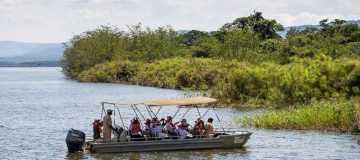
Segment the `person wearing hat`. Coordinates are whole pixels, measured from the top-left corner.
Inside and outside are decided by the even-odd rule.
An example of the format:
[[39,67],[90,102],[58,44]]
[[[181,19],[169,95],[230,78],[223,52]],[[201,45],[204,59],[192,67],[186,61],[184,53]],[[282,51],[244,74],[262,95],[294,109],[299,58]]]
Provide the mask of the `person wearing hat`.
[[107,113],[103,118],[103,137],[106,142],[109,142],[111,139],[111,129],[113,129],[112,125],[111,114],[112,116],[112,111],[113,110],[109,109],[108,108]]

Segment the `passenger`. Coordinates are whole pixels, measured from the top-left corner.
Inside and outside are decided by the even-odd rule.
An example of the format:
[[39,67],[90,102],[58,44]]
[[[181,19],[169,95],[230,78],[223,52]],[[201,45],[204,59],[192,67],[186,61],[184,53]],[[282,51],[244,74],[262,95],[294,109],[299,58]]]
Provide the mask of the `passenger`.
[[144,125],[145,123],[145,129],[143,130],[147,131],[150,131],[151,120],[150,119],[146,119]]
[[205,135],[208,137],[213,137],[214,133],[214,128],[212,122],[213,122],[213,118],[209,117],[211,118],[208,118],[208,121],[205,127]]
[[151,135],[156,138],[162,139],[163,137],[163,127],[159,120],[158,121],[157,117],[154,117],[152,122],[150,126],[151,128]]
[[177,126],[178,128],[179,137],[182,139],[187,138],[192,138],[192,135],[188,132],[190,131],[189,126],[189,125],[186,120],[187,119],[182,119],[181,124]]
[[103,135],[104,141],[109,142],[111,139],[111,130],[113,129],[112,124],[111,116],[112,114],[112,110],[110,109],[107,110],[107,116],[106,114],[103,118]]
[[130,124],[129,128],[130,138],[135,138],[135,140],[138,140],[143,138],[140,121],[139,120],[137,117],[134,117]]
[[100,119],[95,119],[92,124],[93,124],[93,139],[95,140],[101,138],[101,133],[102,129],[100,128],[104,125],[102,124],[104,123],[100,122]]
[[172,122],[172,118],[171,116],[167,116],[166,123],[164,129],[165,127],[165,132],[169,137],[173,138],[178,136],[176,132],[176,127]]
[[151,128],[150,124],[151,126],[151,120],[150,119],[146,119],[144,124],[144,128],[143,135],[149,137],[151,137],[151,131],[150,133]]
[[194,127],[195,125],[193,132],[194,136],[195,134],[197,138],[201,138],[204,134],[205,130],[205,125],[203,120],[200,119],[202,118],[198,118],[196,122],[195,120],[195,124]]

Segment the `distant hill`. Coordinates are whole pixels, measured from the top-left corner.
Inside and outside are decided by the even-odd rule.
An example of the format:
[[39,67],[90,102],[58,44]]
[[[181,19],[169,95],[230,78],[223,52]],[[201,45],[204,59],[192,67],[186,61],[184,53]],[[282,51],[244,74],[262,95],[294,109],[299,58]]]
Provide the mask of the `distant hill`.
[[42,61],[26,62],[4,62],[0,61],[0,67],[58,67],[60,66],[59,61],[60,60],[55,60],[51,61]]
[[64,49],[63,45],[60,43],[28,43],[22,42],[4,41],[0,41],[0,66],[16,66],[20,65],[24,66],[29,65],[33,66],[35,63],[38,66],[46,65],[44,66],[53,66],[54,64],[59,65],[58,63],[62,56]]
[[[285,30],[277,33],[279,34],[279,35],[283,37],[285,37],[287,33],[290,29],[291,28],[293,27],[301,31],[302,30],[303,30],[309,27],[321,28],[320,25],[298,25],[300,26],[295,26],[285,27]],[[360,26],[360,20],[351,20],[346,22],[349,23],[356,24]]]

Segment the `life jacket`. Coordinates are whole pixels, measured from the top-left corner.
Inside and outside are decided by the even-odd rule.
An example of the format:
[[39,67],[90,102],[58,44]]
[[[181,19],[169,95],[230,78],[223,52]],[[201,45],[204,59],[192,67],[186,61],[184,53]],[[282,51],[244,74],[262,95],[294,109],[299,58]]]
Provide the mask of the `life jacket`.
[[200,133],[203,134],[205,131],[205,127],[203,123],[198,123],[196,127],[198,128]]
[[131,132],[134,133],[142,132],[141,131],[140,123],[134,124],[136,123],[132,123],[132,128]]
[[171,127],[176,127],[172,122],[168,122],[168,125],[169,123]]
[[94,122],[92,122],[93,126],[93,130],[99,132],[101,132],[102,131],[101,126],[101,122],[92,121]]
[[185,124],[181,124],[177,126],[179,127],[178,128],[182,129],[183,130],[188,130],[188,126],[190,126],[188,124],[184,125]]

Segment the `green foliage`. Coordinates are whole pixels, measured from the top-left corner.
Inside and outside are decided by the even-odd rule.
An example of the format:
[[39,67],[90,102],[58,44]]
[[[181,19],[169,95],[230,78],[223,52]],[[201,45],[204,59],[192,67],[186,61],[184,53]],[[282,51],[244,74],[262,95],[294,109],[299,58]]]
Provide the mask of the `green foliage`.
[[220,30],[222,30],[227,31],[236,29],[235,30],[239,29],[245,31],[251,31],[257,34],[260,39],[279,38],[280,36],[275,32],[284,30],[284,27],[280,24],[275,21],[277,20],[272,20],[266,19],[263,17],[261,12],[253,12],[255,13],[247,17],[241,17],[236,19],[231,23],[227,23],[222,26]]
[[213,57],[219,55],[221,51],[221,45],[222,45],[218,39],[214,37],[211,37],[207,38],[202,38],[196,41],[197,46],[192,46],[191,51],[192,49],[192,56],[195,57]]
[[107,62],[99,64],[96,65],[88,70],[83,71],[79,74],[78,79],[79,80],[85,82],[122,82],[124,83],[131,82],[131,80],[138,72],[140,65],[140,64],[136,62],[124,61],[113,61],[111,62]]
[[156,30],[152,30],[147,27],[144,30],[139,23],[139,25],[131,26],[128,32],[121,31],[117,28],[102,26],[97,29],[83,33],[83,34],[74,36],[69,45],[65,45],[66,48],[63,56],[62,65],[63,70],[66,75],[72,78],[76,78],[82,71],[87,70],[96,65],[105,62],[115,60],[123,60],[140,61],[151,62],[156,60],[180,56],[185,56],[188,52],[178,43],[179,38],[176,32],[170,27],[160,27]]
[[167,88],[198,90],[204,90],[227,103],[254,104],[272,106],[284,106],[299,103],[307,103],[315,100],[328,99],[334,97],[352,97],[360,94],[360,64],[360,27],[354,24],[348,24],[341,20],[335,20],[331,22],[324,20],[320,22],[321,28],[310,27],[303,30],[291,29],[286,37],[282,39],[276,32],[284,28],[274,20],[265,19],[259,11],[249,16],[236,18],[232,23],[225,24],[218,30],[210,33],[196,30],[192,30],[186,33],[177,33],[169,26],[152,29],[139,25],[129,26],[126,31],[113,27],[102,26],[97,29],[74,36],[66,46],[62,63],[63,72],[69,77],[80,81],[99,82],[119,82]]
[[160,27],[156,30],[152,30],[147,26],[144,30],[140,25],[136,25],[128,29],[130,30],[126,37],[128,39],[125,43],[126,53],[127,54],[120,56],[133,61],[140,61],[151,62],[156,60],[163,59],[180,56],[184,56],[186,52],[184,47],[179,44],[179,39],[178,35],[170,26],[164,27]]
[[259,40],[254,33],[248,31],[238,30],[232,30],[227,33],[225,37],[223,45],[221,51],[222,55],[218,55],[219,57],[223,57],[226,59],[237,59],[241,61],[243,61],[251,59],[251,55],[256,54],[255,51],[256,51],[259,44]]
[[354,98],[350,100],[344,99],[340,99],[324,102],[315,102],[306,106],[295,106],[284,109],[278,110],[267,111],[263,113],[254,116],[250,116],[240,119],[239,118],[239,122],[245,126],[253,126],[261,128],[280,129],[311,129],[328,131],[329,130],[335,131],[352,132],[359,132],[360,128],[360,102],[359,98]]
[[232,70],[224,75],[217,84],[214,95],[223,99],[223,101],[234,103],[259,102],[266,102],[272,105],[280,106],[297,103],[306,103],[315,100],[319,100],[334,97],[338,97],[342,95],[358,95],[358,92],[351,92],[351,90],[357,90],[358,84],[358,79],[359,73],[357,70],[360,65],[359,61],[355,61],[346,59],[341,59],[333,60],[325,56],[314,59],[299,59],[293,60],[293,62],[285,65],[281,65],[269,62],[256,65],[245,63],[237,63],[228,70]]
[[90,31],[74,36],[71,40],[69,45],[65,44],[65,50],[63,59],[61,64],[64,72],[68,77],[74,78],[84,70],[86,70],[97,64],[112,60],[117,55],[115,55],[118,51],[121,39],[124,33],[120,31],[116,28],[112,28],[104,26],[101,26],[100,28]]
[[192,30],[190,31],[180,35],[181,43],[187,45],[187,46],[191,46],[195,45],[197,40],[202,39],[210,38],[209,37],[208,33],[202,31],[196,30]]
[[167,88],[174,88],[178,89],[187,88],[206,90],[215,85],[215,81],[218,75],[218,73],[214,67],[218,62],[213,60],[207,59],[196,58],[192,59],[177,58],[173,59],[170,59],[159,61],[149,64],[144,65],[140,70],[133,80],[135,84],[160,87]]

